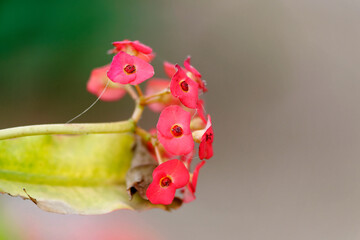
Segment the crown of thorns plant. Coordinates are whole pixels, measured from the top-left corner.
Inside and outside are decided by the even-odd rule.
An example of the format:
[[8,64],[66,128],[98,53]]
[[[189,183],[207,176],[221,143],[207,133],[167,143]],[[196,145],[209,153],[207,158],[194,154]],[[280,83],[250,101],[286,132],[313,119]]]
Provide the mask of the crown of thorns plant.
[[[115,55],[110,64],[93,70],[87,85],[87,90],[103,101],[115,101],[121,99],[127,92],[138,103],[132,118],[137,124],[135,132],[147,146],[147,150],[157,162],[158,166],[152,171],[152,180],[145,186],[146,192],[142,197],[154,204],[171,204],[178,188],[182,195],[181,199],[186,203],[194,200],[199,171],[205,163],[205,161],[213,156],[213,149],[212,145],[214,135],[210,115],[205,116],[204,101],[198,97],[208,91],[205,82],[197,69],[191,65],[189,56],[184,62],[184,67],[177,64],[172,64],[164,61],[164,70],[169,79],[152,78],[154,74],[154,69],[150,62],[156,57],[151,48],[137,41],[124,40],[113,43],[114,48],[108,52]],[[147,106],[156,113],[161,112],[155,129],[145,130],[139,127],[137,123],[141,117],[143,109]],[[195,143],[199,144],[198,154],[201,161],[196,166],[191,173],[191,162],[196,152]],[[138,85],[147,80],[145,95]]]

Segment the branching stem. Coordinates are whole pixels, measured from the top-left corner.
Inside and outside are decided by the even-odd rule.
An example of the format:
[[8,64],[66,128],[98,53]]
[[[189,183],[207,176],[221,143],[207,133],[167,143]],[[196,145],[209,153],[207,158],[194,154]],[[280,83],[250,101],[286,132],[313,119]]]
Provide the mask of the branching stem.
[[135,134],[139,136],[146,142],[152,141],[151,140],[152,135],[147,131],[139,127],[136,127],[135,132]]
[[139,99],[136,103],[135,109],[132,115],[131,119],[136,123],[139,121],[142,115],[144,108],[144,106],[140,104],[140,100]]
[[152,95],[144,97],[143,99],[142,97],[142,104],[146,105],[147,104],[152,103],[152,101],[155,97],[156,100],[154,102],[158,101],[158,99],[162,96],[170,93],[170,88],[167,88],[163,90]]

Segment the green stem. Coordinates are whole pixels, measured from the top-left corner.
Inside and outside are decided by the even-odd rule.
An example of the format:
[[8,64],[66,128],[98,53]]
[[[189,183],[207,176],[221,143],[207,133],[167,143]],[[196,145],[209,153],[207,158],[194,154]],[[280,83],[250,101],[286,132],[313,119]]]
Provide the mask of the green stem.
[[146,142],[150,141],[152,136],[149,132],[139,127],[136,127],[135,130],[135,134],[137,134],[139,136]]
[[141,117],[144,110],[144,106],[140,104],[140,100],[139,99],[136,103],[135,109],[132,115],[131,119],[136,123],[140,120]]
[[132,119],[127,121],[123,121],[108,123],[94,123],[72,124],[48,124],[38,125],[24,126],[4,129],[0,131],[0,140],[28,136],[40,135],[61,134],[97,134],[112,133],[116,133],[135,132],[135,123]]

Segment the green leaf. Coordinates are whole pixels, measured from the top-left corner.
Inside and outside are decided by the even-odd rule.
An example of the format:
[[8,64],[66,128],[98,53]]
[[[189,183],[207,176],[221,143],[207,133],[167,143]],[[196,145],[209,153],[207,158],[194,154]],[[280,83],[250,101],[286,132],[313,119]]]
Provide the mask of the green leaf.
[[0,141],[0,191],[13,196],[19,196],[25,199],[29,199],[42,209],[48,211],[66,214],[98,214],[107,213],[119,209],[145,209],[155,207],[167,209],[178,206],[178,202],[174,202],[173,206],[153,205],[136,195],[130,202],[125,185],[125,176],[130,166],[133,154],[134,136],[130,134],[94,134],[92,135],[49,135],[25,137]]

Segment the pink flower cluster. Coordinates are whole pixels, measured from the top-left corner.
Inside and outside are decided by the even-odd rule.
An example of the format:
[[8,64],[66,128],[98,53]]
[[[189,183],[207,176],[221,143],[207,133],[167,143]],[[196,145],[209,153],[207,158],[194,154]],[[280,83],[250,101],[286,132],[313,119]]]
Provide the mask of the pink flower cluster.
[[[190,56],[184,62],[184,68],[177,64],[172,64],[164,61],[164,70],[169,79],[152,78],[154,74],[154,69],[150,62],[155,56],[151,48],[137,41],[125,40],[113,43],[114,48],[108,52],[116,54],[110,64],[93,70],[87,85],[87,90],[105,101],[114,101],[122,98],[131,85],[135,85],[139,94],[138,102],[143,106],[147,106],[155,112],[161,112],[155,129],[147,133],[152,137],[146,139],[149,152],[155,157],[159,164],[152,173],[153,180],[146,191],[146,195],[149,201],[154,204],[171,204],[178,188],[184,202],[189,202],[195,199],[195,193],[199,171],[205,163],[205,159],[210,159],[213,155],[213,141],[214,135],[210,115],[205,115],[203,99],[198,98],[207,91],[206,84],[198,70],[190,64]],[[195,153],[195,143],[199,144],[198,155],[201,160],[196,166],[192,173],[190,172],[192,159]],[[144,96],[138,85],[148,79]],[[103,90],[107,86],[106,92]]]

